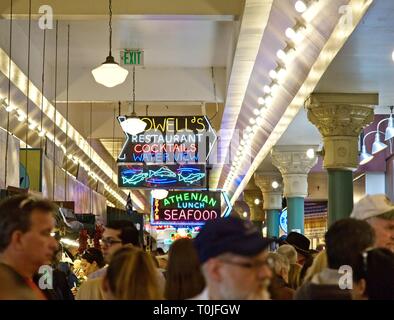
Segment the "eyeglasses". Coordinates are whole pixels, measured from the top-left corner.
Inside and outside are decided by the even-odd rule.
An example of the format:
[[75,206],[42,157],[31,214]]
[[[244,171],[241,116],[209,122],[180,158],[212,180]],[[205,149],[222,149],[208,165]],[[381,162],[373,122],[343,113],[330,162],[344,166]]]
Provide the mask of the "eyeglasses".
[[122,241],[121,240],[117,240],[109,238],[102,238],[100,241],[103,245],[112,246],[113,244],[122,243]]
[[269,261],[265,260],[256,260],[252,262],[239,262],[225,259],[221,259],[219,260],[227,264],[234,265],[244,268],[251,269],[259,269],[264,266],[268,266],[270,265]]

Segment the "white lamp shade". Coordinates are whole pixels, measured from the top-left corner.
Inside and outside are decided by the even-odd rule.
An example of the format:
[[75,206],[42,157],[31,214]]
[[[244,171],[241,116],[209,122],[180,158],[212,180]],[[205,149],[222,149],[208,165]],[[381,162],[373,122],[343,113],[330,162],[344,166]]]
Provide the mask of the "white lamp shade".
[[153,198],[161,200],[162,199],[166,198],[169,192],[167,191],[169,190],[161,189],[155,189],[151,191],[151,194]]
[[376,137],[375,135],[375,140],[372,146],[372,153],[373,155],[376,154],[381,151],[388,147],[387,146],[386,144],[381,142],[379,137],[379,133],[377,133]]
[[394,137],[394,122],[391,114],[390,117],[388,121],[388,125],[385,131],[385,141],[389,140]]
[[360,155],[360,160],[359,164],[362,165],[363,165],[367,163],[373,159],[373,156],[366,151],[366,147],[364,144],[362,147],[362,151]]
[[136,117],[132,117],[127,119],[126,120],[121,122],[121,126],[124,132],[125,132],[132,135],[136,135],[144,131],[147,125],[144,121]]
[[98,67],[92,70],[93,76],[96,82],[103,85],[107,87],[113,87],[119,85],[125,81],[128,74],[128,70],[124,69],[115,62],[109,62],[107,57],[107,61]]

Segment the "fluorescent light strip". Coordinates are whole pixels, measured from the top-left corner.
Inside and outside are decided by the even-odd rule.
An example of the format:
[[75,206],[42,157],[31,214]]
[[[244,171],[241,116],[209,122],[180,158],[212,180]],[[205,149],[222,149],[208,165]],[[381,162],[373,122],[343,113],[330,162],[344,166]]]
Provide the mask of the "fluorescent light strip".
[[[97,166],[102,171],[117,185],[117,174],[111,168],[95,151],[91,149],[88,143],[71,124],[68,123],[68,128],[66,131],[67,125],[67,120],[61,115],[59,111],[56,111],[56,124],[63,133],[68,133],[68,137],[75,142],[76,146],[82,150]],[[34,84],[29,80],[29,98],[41,111],[41,100],[43,107],[43,111],[53,122],[55,110],[52,105]],[[11,60],[11,80],[23,94],[27,95],[27,77],[17,65]],[[9,63],[9,57],[4,50],[0,47],[0,71],[8,78],[9,73],[8,69]],[[136,205],[142,209],[144,209],[144,204],[132,193],[132,199]],[[19,121],[24,121],[25,117],[21,110],[19,116]],[[124,195],[128,194],[122,190],[121,191]]]
[[[232,205],[236,201],[255,171],[288,127],[291,122],[298,113],[308,95],[312,92],[334,58],[346,42],[348,38],[357,26],[373,1],[369,0],[363,5],[364,0],[354,0],[349,3],[355,10],[354,23],[347,33],[342,32],[343,26],[338,24],[323,48],[320,54],[310,71],[307,78],[279,121],[267,140],[254,159],[246,174],[237,188],[231,199]],[[230,183],[226,179],[226,184]]]

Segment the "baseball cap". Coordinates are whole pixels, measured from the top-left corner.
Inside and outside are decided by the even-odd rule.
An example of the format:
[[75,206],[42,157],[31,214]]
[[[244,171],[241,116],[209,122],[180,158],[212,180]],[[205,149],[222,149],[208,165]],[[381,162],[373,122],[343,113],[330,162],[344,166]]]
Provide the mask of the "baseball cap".
[[276,240],[268,238],[263,238],[261,232],[249,221],[234,217],[230,217],[226,218],[221,218],[207,222],[196,238],[194,240],[194,244],[196,248],[201,265],[208,260],[225,253],[231,253],[243,256],[253,256],[258,254],[269,246],[269,244]]
[[352,212],[350,217],[360,220],[365,220],[369,218],[378,216],[389,212],[394,210],[394,206],[390,200],[386,195],[382,194],[378,194],[374,195],[367,195],[360,200],[355,204]]

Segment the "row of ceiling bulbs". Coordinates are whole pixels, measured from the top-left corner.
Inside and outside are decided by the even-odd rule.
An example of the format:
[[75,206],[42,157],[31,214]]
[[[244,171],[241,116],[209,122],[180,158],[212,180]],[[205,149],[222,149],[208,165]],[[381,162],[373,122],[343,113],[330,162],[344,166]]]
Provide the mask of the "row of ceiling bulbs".
[[[248,154],[247,149],[253,140],[254,135],[257,133],[264,120],[265,113],[272,104],[287,75],[286,65],[287,65],[295,58],[295,46],[303,40],[306,26],[298,20],[296,24],[293,28],[287,28],[285,34],[288,39],[287,46],[283,49],[279,49],[276,54],[278,60],[276,68],[269,71],[269,76],[271,80],[270,85],[265,85],[263,88],[264,96],[258,97],[257,102],[258,106],[253,111],[254,117],[249,118],[249,124],[245,129],[237,150],[235,154],[229,174],[224,185],[224,189],[227,190],[230,184],[236,176],[237,173],[243,160]],[[298,1],[303,2],[306,6],[306,1]],[[296,7],[300,8],[300,4]],[[297,11],[301,13],[302,12],[296,9]]]
[[[117,193],[106,183],[91,170],[90,171],[89,165],[81,160],[77,157],[68,153],[67,158],[77,164],[81,165],[93,179],[98,180],[103,183],[107,191],[117,199],[120,203],[124,204],[126,203],[122,196]],[[63,144],[51,133],[46,131],[34,120],[30,118],[28,120],[28,129],[29,129],[37,133],[39,137],[47,137],[49,140],[54,142],[56,146],[60,148],[65,155],[67,150]],[[17,107],[6,102],[6,99],[2,99],[1,103],[7,112],[11,113],[11,112],[15,111],[15,115],[18,121],[21,122],[26,121],[27,115],[24,111]],[[27,146],[27,140],[26,143]]]

